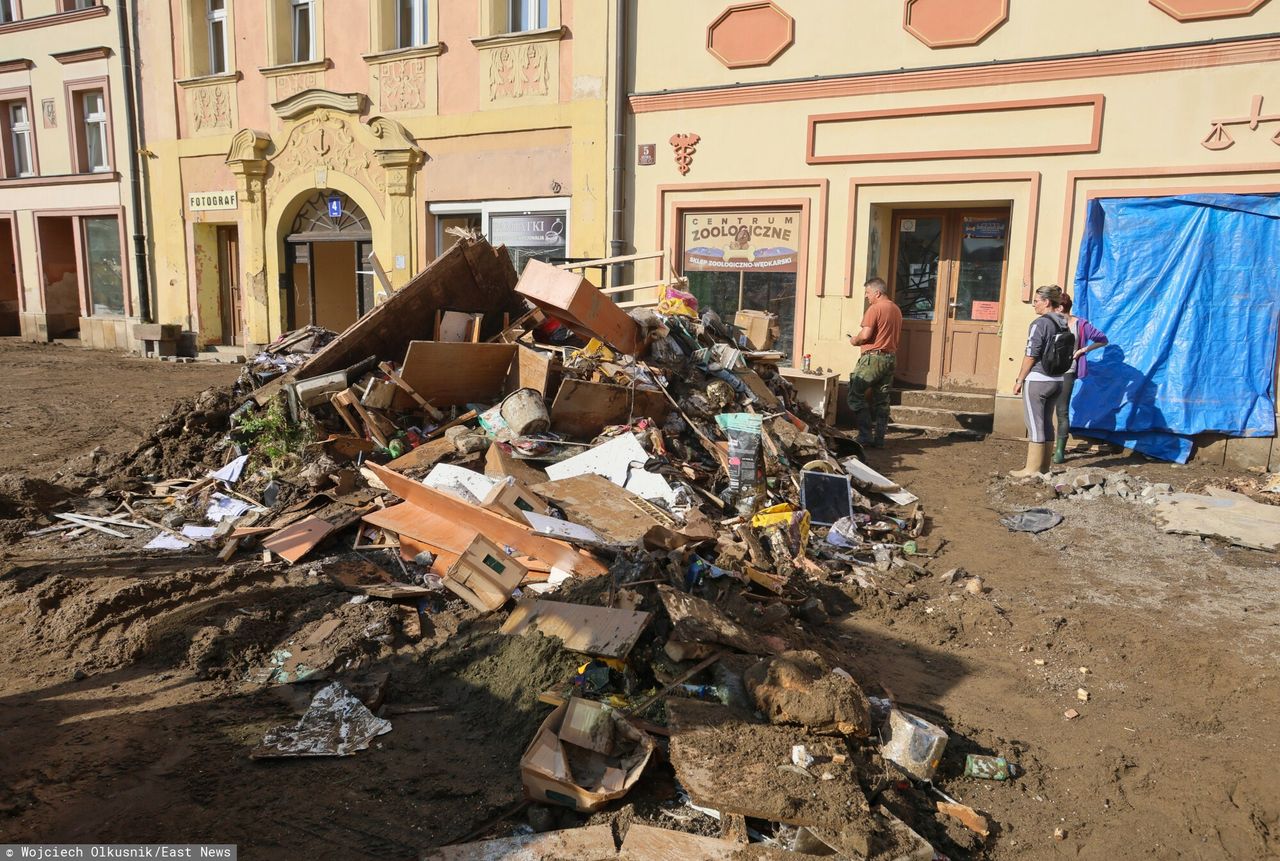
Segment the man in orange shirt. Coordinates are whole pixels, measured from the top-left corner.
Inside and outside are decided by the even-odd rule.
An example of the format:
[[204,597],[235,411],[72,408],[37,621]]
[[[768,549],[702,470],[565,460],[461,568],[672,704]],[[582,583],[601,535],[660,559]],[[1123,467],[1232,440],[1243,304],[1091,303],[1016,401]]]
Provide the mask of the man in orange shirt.
[[851,344],[861,348],[861,355],[849,380],[848,403],[855,416],[859,431],[859,441],[877,448],[883,445],[890,412],[890,389],[894,375],[903,319],[901,309],[887,296],[887,285],[883,279],[874,276],[865,283],[865,290],[868,306],[858,333],[850,337]]

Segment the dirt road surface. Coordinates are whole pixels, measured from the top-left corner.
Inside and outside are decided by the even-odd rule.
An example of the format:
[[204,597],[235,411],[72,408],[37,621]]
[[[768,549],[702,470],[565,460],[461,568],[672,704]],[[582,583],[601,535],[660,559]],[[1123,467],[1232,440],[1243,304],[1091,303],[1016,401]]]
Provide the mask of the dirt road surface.
[[[869,459],[923,498],[932,524],[921,550],[941,552],[928,562],[931,576],[894,590],[852,594],[852,611],[833,618],[847,645],[845,666],[859,679],[877,680],[905,707],[948,726],[952,735],[939,779],[951,795],[987,814],[996,825],[985,846],[960,841],[947,848],[951,858],[1009,859],[1119,858],[1252,859],[1280,857],[1279,565],[1276,556],[1158,531],[1146,506],[1113,498],[1048,500],[1046,490],[1010,484],[996,472],[1021,463],[1017,444],[898,438]],[[241,563],[228,568],[195,556],[119,569],[105,545],[86,540],[81,558],[16,559],[8,546],[0,572],[0,841],[222,842],[240,844],[243,858],[413,858],[420,849],[457,840],[520,798],[515,758],[546,709],[531,698],[575,661],[551,643],[501,647],[482,629],[454,637],[445,621],[418,647],[392,660],[388,702],[434,705],[441,711],[392,716],[394,731],[348,759],[251,762],[247,755],[267,728],[296,719],[287,689],[251,689],[216,668],[326,614],[357,611],[302,570]],[[3,438],[0,470],[49,472],[86,446],[130,449],[174,399],[231,379],[233,368],[167,364],[1,341]],[[1220,469],[1149,464],[1116,455],[1077,457],[1072,462],[1124,469],[1182,488],[1233,477]],[[1038,536],[1011,533],[998,523],[1000,515],[1033,502],[1048,504],[1066,516],[1062,525]],[[963,753],[1001,753],[1020,766],[1018,778],[1000,783],[962,779]],[[985,579],[989,592],[972,595],[932,577],[957,566]]]

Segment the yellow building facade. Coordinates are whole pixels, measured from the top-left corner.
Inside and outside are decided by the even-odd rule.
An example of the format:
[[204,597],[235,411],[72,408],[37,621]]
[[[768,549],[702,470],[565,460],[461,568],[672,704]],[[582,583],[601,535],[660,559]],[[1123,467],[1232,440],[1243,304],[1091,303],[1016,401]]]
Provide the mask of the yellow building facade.
[[340,331],[455,241],[454,229],[480,230],[519,260],[602,256],[606,249],[610,186],[607,165],[611,6],[570,0],[164,0],[139,12],[140,53],[148,60],[143,86],[158,323],[176,323],[193,333],[199,347],[242,352],[310,322]]
[[147,312],[145,257],[134,252],[143,248],[142,194],[134,185],[131,132],[129,12],[114,0],[0,0],[0,333],[38,341],[66,339],[99,348],[129,349],[132,322]]
[[[663,248],[700,294],[723,311],[750,306],[778,312],[789,357],[849,374],[859,354],[847,341],[862,321],[864,281],[881,275],[907,314],[897,376],[906,385],[995,394],[995,430],[1022,437],[1022,404],[1012,393],[1033,312],[1029,300],[1036,285],[1071,285],[1088,203],[1095,198],[1175,195],[1194,192],[1269,193],[1280,191],[1280,91],[1280,3],[1261,0],[1083,0],[1073,3],[1038,3],[1025,0],[893,0],[849,6],[796,0],[713,4],[694,8],[674,0],[646,0],[634,7],[634,74],[630,86],[630,229],[636,249]],[[1208,447],[1207,454],[1254,466],[1278,463],[1271,439],[1242,439]]]

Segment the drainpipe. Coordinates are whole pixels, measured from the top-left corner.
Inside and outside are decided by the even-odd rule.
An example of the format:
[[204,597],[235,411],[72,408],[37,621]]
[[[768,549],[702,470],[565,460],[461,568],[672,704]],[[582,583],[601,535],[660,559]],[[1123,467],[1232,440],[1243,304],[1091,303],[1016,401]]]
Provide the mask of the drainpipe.
[[[625,101],[626,97],[627,63],[628,5],[627,0],[615,0],[615,44],[613,93],[614,111],[614,147],[612,171],[613,200],[612,205],[612,233],[609,256],[623,256],[627,244],[624,238],[626,225],[624,198],[626,147],[625,123],[626,119]],[[622,282],[619,267],[613,266],[612,271],[611,286],[620,286]]]
[[[122,76],[125,82],[124,91],[127,122],[127,135],[130,164],[134,255],[139,317],[145,323],[153,322],[150,298],[150,284],[145,225],[140,149],[142,145],[141,107],[135,95],[142,85],[140,68],[135,68],[129,25],[130,16],[126,0],[117,0],[116,4],[120,39]],[[135,20],[133,36],[137,35]]]

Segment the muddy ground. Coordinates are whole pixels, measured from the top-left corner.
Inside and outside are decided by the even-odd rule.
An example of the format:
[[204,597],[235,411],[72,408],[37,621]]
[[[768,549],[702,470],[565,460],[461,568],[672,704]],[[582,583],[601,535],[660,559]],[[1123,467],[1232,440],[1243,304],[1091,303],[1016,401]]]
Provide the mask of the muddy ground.
[[[245,858],[412,858],[423,848],[458,840],[520,799],[517,756],[548,709],[534,701],[538,691],[565,677],[577,659],[549,641],[502,639],[487,622],[435,617],[419,643],[407,643],[393,618],[373,603],[358,605],[306,563],[291,569],[247,559],[227,568],[197,554],[141,561],[103,535],[68,546],[53,542],[0,548],[0,841],[227,842],[239,844]],[[921,550],[942,550],[927,566],[935,575],[957,566],[983,578],[990,591],[975,596],[930,577],[836,599],[828,639],[850,673],[953,732],[940,779],[948,793],[991,816],[996,828],[985,848],[956,836],[945,848],[951,858],[1259,858],[1280,856],[1280,685],[1276,684],[1280,635],[1277,557],[1158,531],[1146,506],[1115,499],[1048,501],[1066,520],[1040,537],[1010,533],[996,521],[1005,512],[1046,499],[1046,489],[1008,484],[995,471],[1022,464],[1018,444],[897,437],[870,461],[924,499],[932,524]],[[0,409],[5,433],[0,462],[9,480],[50,477],[87,447],[131,451],[177,399],[235,377],[234,368],[160,363],[0,340]],[[358,660],[390,674],[385,698],[394,730],[354,757],[333,760],[251,761],[247,755],[268,728],[297,719],[300,694],[288,687],[261,688],[244,680],[278,646],[334,617],[358,626],[364,638],[335,635],[319,644],[336,669]],[[1153,464],[1109,454],[1074,456],[1074,462],[1127,470],[1179,488],[1241,477],[1218,469]],[[1018,762],[1024,774],[1009,783],[976,782],[958,776],[966,752],[1000,753]],[[672,797],[670,770],[655,762],[635,807]],[[422,705],[438,711],[395,714]]]

